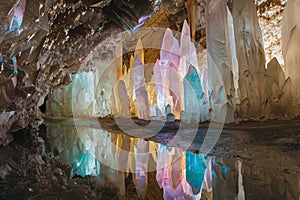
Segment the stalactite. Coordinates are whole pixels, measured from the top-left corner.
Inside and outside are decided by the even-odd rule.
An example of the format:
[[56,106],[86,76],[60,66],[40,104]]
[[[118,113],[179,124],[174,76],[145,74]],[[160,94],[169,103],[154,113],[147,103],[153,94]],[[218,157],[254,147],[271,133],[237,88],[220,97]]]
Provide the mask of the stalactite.
[[196,19],[196,0],[187,0],[185,3],[186,8],[188,12],[188,18],[190,26],[191,32],[191,36],[192,40],[194,40],[195,42],[196,36],[196,21],[195,23]]

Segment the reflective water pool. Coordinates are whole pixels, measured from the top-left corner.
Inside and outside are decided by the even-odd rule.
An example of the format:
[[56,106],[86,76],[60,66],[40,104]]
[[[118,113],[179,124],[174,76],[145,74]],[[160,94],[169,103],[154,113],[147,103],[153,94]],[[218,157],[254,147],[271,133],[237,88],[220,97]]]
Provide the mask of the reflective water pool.
[[[300,179],[296,169],[288,168],[282,171],[277,162],[271,163],[266,159],[257,156],[257,159],[250,159],[237,156],[207,155],[185,151],[180,148],[172,147],[139,138],[129,137],[123,134],[113,133],[100,128],[95,121],[83,121],[75,124],[71,119],[66,121],[46,122],[46,130],[40,132],[46,143],[44,152],[53,154],[72,167],[70,178],[74,176],[96,176],[101,185],[111,185],[117,188],[119,198],[176,199],[288,199],[299,199]],[[278,156],[277,161],[284,159]]]

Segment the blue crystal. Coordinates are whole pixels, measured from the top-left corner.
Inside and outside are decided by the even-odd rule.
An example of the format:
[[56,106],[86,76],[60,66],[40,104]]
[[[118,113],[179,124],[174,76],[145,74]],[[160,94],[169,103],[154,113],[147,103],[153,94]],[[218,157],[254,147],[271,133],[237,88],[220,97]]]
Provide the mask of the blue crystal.
[[190,152],[186,152],[186,179],[191,186],[198,190],[201,190],[202,184],[204,180],[204,176],[206,167],[205,166],[203,160],[204,159],[203,155],[199,154],[195,154]]

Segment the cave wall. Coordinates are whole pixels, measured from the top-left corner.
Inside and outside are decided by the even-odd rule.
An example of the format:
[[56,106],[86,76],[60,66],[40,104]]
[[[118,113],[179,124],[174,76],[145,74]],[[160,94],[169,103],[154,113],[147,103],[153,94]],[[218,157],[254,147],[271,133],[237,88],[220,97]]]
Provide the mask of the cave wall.
[[[102,41],[112,34],[118,33],[125,29],[136,25],[138,18],[152,12],[154,2],[148,1],[131,1],[127,3],[123,1],[101,0],[102,1],[92,0],[81,1],[73,0],[41,0],[23,1],[12,0],[14,1],[3,2],[0,8],[0,63],[1,67],[0,80],[0,92],[1,96],[0,105],[1,120],[0,135],[0,144],[6,144],[12,140],[10,133],[24,128],[29,125],[36,129],[42,120],[42,115],[38,107],[42,105],[47,94],[52,92],[56,89],[65,86],[71,82],[69,75],[71,73],[77,73],[80,69],[80,65],[92,50]],[[122,23],[118,23],[118,18],[122,18]]]

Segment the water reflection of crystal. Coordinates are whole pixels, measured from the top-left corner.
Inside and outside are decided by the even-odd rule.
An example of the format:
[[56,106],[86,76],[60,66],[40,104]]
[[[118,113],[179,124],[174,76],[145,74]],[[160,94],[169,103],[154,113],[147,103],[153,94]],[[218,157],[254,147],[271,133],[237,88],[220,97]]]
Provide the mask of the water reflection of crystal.
[[[67,120],[63,123],[47,123],[47,135],[51,150],[56,151],[61,159],[72,167],[71,177],[76,175],[85,176],[96,176],[100,179],[104,179],[107,183],[113,184],[118,187],[121,195],[126,195],[125,179],[127,179],[129,174],[132,174],[133,183],[136,188],[136,192],[139,197],[145,198],[147,194],[147,189],[149,186],[149,172],[156,170],[156,178],[157,182],[151,183],[162,189],[162,194],[165,199],[200,199],[202,187],[202,182],[207,182],[204,176],[212,177],[211,170],[206,170],[202,174],[190,169],[199,169],[204,166],[211,169],[211,158],[208,157],[202,158],[201,155],[183,151],[183,149],[166,146],[142,139],[129,137],[111,133],[95,127],[91,128],[87,121],[86,127],[84,122],[78,123],[76,129],[72,121]],[[191,181],[191,177],[196,179],[201,188],[193,185],[196,182]],[[153,167],[150,160],[154,161],[155,168]],[[207,163],[202,165],[203,158]],[[197,188],[196,190],[191,187]]]
[[[128,192],[132,194],[132,190],[128,190],[129,179],[136,190],[136,196],[142,198],[147,198],[149,195],[155,199],[200,199],[201,197],[211,199],[252,199],[258,197],[261,199],[270,199],[275,196],[284,199],[298,194],[297,190],[290,190],[290,187],[286,187],[281,190],[277,189],[279,184],[287,184],[291,185],[299,180],[298,175],[279,171],[273,168],[269,169],[263,166],[269,164],[254,162],[232,158],[212,157],[190,152],[186,152],[179,148],[167,146],[142,139],[136,138],[131,138],[125,135],[109,132],[95,125],[90,121],[86,121],[78,122],[76,128],[72,120],[65,120],[67,121],[56,123],[47,123],[47,140],[44,144],[49,144],[51,151],[59,155],[60,159],[73,168],[71,176],[75,175],[86,176],[95,176],[101,184],[110,184],[118,188],[120,197],[126,196]],[[154,191],[161,191],[157,195]]]

